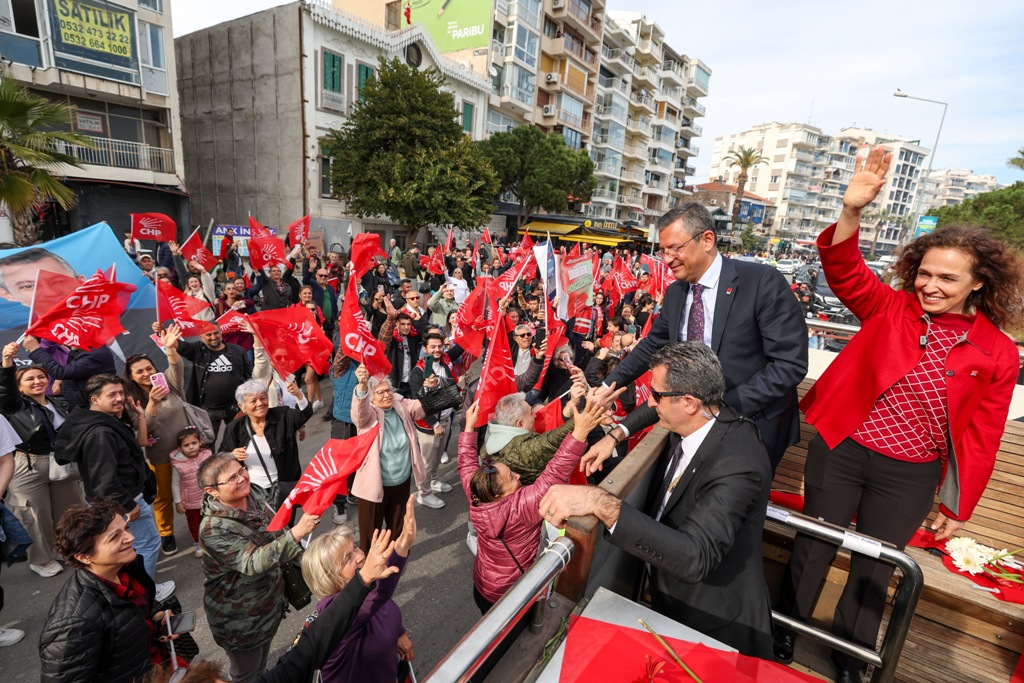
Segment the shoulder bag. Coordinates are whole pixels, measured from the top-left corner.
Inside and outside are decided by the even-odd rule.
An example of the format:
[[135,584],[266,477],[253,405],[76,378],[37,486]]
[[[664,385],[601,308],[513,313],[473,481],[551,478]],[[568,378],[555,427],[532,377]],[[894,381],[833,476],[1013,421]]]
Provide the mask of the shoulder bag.
[[430,389],[423,387],[418,397],[425,414],[429,415],[438,414],[445,410],[458,408],[462,405],[463,397],[457,383],[446,377],[438,377],[439,383],[437,387]]
[[193,405],[187,401],[183,399],[183,403],[184,411],[190,425],[198,428],[200,432],[201,442],[205,445],[212,446],[216,440],[216,435],[213,430],[212,421],[206,410]]

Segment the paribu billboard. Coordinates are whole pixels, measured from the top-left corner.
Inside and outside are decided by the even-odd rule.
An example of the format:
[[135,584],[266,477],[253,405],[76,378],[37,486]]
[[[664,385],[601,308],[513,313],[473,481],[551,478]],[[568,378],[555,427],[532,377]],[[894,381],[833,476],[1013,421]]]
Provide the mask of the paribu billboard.
[[490,44],[490,26],[493,4],[488,0],[411,0],[411,22],[422,24],[442,53],[485,47]]

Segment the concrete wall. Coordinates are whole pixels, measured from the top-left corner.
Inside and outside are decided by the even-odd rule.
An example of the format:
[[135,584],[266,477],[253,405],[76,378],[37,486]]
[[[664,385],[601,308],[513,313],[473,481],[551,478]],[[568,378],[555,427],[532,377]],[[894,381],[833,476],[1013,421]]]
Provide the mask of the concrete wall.
[[296,2],[183,36],[175,41],[186,170],[192,201],[193,220],[205,224],[212,218],[222,224],[245,224],[249,212],[267,226],[284,226],[305,214],[304,192],[301,69],[300,8]]

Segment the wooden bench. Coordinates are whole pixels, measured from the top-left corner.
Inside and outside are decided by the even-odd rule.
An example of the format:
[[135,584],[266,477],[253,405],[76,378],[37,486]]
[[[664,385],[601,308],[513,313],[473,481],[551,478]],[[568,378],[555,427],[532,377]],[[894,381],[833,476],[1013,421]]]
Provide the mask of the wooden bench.
[[[1024,648],[1024,606],[1002,601],[985,591],[977,589],[969,580],[946,569],[937,557],[920,549],[908,548],[907,552],[921,565],[925,578],[925,586],[897,669],[896,680],[917,683],[921,681],[987,681],[1003,683],[1009,680]],[[995,548],[1024,549],[1024,423],[1008,422],[992,478],[972,517],[959,533]],[[789,449],[776,472],[772,489],[802,494],[804,465],[809,441],[815,434],[814,428],[802,422],[800,442]],[[841,553],[834,564],[813,617],[820,625],[828,626],[849,567],[849,556]],[[764,552],[767,576],[774,592],[783,567],[788,560],[792,534],[776,530],[766,533]],[[812,383],[806,380],[799,389],[802,396]],[[939,507],[936,499],[932,517]]]

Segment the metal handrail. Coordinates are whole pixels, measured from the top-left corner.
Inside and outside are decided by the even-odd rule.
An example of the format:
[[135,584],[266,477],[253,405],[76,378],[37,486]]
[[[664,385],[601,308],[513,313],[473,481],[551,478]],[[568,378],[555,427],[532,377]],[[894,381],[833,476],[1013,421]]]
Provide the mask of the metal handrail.
[[893,678],[924,582],[922,569],[909,555],[881,541],[795,512],[769,505],[766,517],[798,532],[894,566],[901,571],[903,578],[897,586],[893,599],[893,605],[880,650],[876,651],[837,637],[830,633],[772,610],[773,622],[791,630],[823,642],[833,649],[841,651],[874,666],[875,670],[871,678],[872,683],[888,683]]
[[462,683],[470,678],[531,606],[568,564],[573,554],[574,544],[569,538],[561,537],[550,544],[537,559],[532,566],[487,613],[466,634],[426,677],[422,683]]

